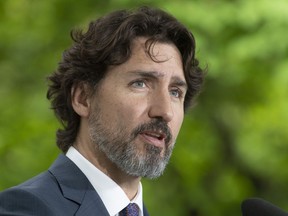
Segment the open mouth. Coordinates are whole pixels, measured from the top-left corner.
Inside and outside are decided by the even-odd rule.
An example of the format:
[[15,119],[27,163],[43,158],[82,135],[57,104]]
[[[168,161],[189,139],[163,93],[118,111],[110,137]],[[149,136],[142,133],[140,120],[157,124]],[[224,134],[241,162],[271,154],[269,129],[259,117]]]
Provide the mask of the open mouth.
[[159,140],[161,140],[165,139],[166,136],[164,136],[166,135],[160,132],[153,132],[147,131],[149,132],[144,132],[145,135],[153,137]]
[[166,134],[161,131],[144,131],[140,134],[145,140],[145,142],[162,148],[166,146],[165,145]]

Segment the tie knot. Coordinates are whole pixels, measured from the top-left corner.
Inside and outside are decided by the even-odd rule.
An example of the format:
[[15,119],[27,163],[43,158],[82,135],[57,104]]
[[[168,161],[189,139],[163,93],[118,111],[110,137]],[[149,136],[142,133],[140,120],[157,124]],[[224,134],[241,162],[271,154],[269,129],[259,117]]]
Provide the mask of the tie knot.
[[138,205],[134,203],[130,203],[129,205],[122,210],[119,214],[119,216],[139,216],[139,209]]

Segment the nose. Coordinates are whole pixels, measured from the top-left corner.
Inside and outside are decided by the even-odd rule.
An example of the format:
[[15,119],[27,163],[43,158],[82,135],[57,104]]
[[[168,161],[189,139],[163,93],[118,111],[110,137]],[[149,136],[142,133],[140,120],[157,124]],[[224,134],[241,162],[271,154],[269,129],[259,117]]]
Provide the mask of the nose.
[[173,119],[174,114],[172,104],[171,97],[169,93],[170,92],[161,92],[159,93],[154,93],[150,98],[150,105],[148,114],[150,118],[161,118],[168,123],[169,122]]

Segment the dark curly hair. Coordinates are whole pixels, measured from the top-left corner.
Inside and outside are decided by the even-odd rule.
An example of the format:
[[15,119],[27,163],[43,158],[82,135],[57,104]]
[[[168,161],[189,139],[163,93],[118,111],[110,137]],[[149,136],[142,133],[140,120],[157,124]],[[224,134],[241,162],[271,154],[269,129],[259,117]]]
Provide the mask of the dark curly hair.
[[171,15],[159,9],[147,7],[141,7],[134,11],[126,10],[116,11],[91,22],[87,31],[77,30],[71,30],[71,36],[74,42],[70,48],[64,51],[62,59],[56,71],[48,77],[49,84],[49,88],[47,92],[47,97],[51,102],[52,108],[65,129],[57,130],[57,146],[65,153],[75,140],[78,132],[80,122],[80,118],[72,108],[71,99],[71,88],[84,83],[91,87],[95,87],[100,80],[105,76],[108,66],[121,64],[128,60],[131,55],[131,42],[138,37],[143,37],[148,38],[145,45],[152,60],[151,49],[156,42],[171,43],[175,44],[180,51],[183,63],[184,74],[188,87],[184,102],[184,109],[186,110],[200,90],[204,79],[204,73],[195,57],[195,39],[191,32]]

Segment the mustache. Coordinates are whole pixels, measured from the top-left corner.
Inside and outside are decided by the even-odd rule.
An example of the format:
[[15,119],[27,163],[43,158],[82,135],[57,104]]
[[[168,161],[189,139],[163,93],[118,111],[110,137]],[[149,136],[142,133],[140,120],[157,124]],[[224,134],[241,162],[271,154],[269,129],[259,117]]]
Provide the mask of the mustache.
[[136,128],[133,130],[132,134],[135,139],[137,135],[143,132],[148,130],[149,131],[160,131],[165,134],[165,142],[166,146],[171,142],[172,138],[172,134],[170,129],[168,125],[164,120],[160,119],[155,119],[148,123],[144,123],[140,125]]

